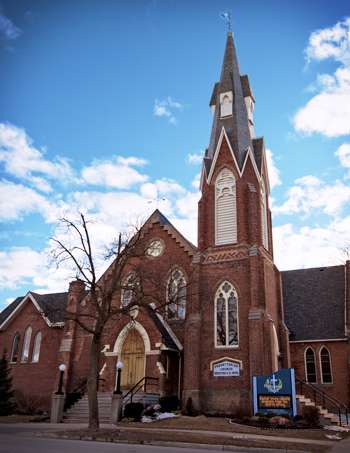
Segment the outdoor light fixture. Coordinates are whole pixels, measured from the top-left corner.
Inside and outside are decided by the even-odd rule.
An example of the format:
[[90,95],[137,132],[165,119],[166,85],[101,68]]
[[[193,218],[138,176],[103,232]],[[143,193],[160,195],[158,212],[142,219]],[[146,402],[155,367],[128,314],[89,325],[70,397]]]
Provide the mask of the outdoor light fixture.
[[63,395],[63,379],[64,373],[66,369],[66,367],[64,364],[60,364],[58,368],[60,373],[59,380],[58,391],[55,393],[58,395]]
[[121,371],[123,367],[123,362],[122,362],[118,360],[116,364],[116,374],[117,372],[116,381],[116,389],[114,392],[114,394],[122,394],[120,386],[121,380]]

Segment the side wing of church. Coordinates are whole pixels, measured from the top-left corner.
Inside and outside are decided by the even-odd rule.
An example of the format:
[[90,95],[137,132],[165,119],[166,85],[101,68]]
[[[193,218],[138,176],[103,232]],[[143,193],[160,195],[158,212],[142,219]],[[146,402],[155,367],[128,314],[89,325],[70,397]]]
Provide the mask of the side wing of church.
[[[229,31],[219,82],[215,83],[210,102],[213,118],[210,141],[203,160],[200,189],[202,195],[198,205],[198,247],[191,244],[157,209],[143,226],[142,243],[146,252],[139,265],[156,273],[163,292],[157,299],[160,305],[152,303],[128,316],[122,316],[109,322],[104,333],[100,362],[100,391],[112,393],[116,382],[116,362],[123,361],[122,388],[128,390],[147,376],[153,384],[152,393],[159,395],[177,395],[184,408],[190,400],[194,409],[207,414],[252,413],[252,375],[269,374],[282,368],[295,367],[298,379],[314,384],[345,404],[349,404],[348,321],[350,265],[297,271],[279,272],[274,263],[271,217],[269,206],[269,181],[263,137],[255,137],[253,112],[255,101],[248,77],[240,74],[233,37]],[[32,292],[17,299],[0,314],[0,352],[6,349],[10,362],[15,390],[25,396],[36,399],[38,406],[48,410],[51,394],[56,390],[59,364],[66,364],[65,387],[67,393],[73,393],[84,387],[89,367],[89,348],[91,337],[74,323],[65,321],[65,310],[79,310],[89,300],[82,282],[76,281],[70,284],[68,293],[40,295]],[[115,304],[128,304],[128,292],[115,294]],[[134,278],[133,273],[126,270],[124,280]],[[170,301],[170,295],[176,293],[176,303]]]

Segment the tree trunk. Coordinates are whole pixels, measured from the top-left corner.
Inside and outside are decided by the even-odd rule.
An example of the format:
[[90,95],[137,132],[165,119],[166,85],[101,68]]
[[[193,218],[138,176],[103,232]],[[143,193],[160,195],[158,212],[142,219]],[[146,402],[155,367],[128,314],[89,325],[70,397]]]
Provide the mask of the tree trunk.
[[99,429],[99,413],[97,393],[98,386],[99,368],[99,356],[101,349],[101,339],[100,335],[95,334],[92,339],[90,351],[90,368],[87,386],[88,388],[89,417],[89,429],[93,429],[95,430]]

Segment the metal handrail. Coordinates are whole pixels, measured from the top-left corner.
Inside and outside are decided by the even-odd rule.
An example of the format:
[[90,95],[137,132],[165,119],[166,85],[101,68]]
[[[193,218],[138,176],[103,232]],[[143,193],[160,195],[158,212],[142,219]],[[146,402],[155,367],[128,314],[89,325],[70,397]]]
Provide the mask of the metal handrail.
[[137,393],[144,387],[145,394],[147,391],[147,385],[154,385],[159,382],[159,378],[145,376],[139,380],[124,396],[123,394],[123,400],[126,401],[129,397],[132,404],[133,396]]
[[[335,408],[338,416],[339,421],[339,425],[342,426],[342,419],[343,411],[346,418],[346,423],[349,424],[349,408],[343,403],[332,396],[329,395],[314,385],[296,377],[296,383],[300,385],[300,393],[303,394],[303,386],[309,393],[305,396],[313,398],[315,405],[319,404],[326,409],[328,409],[327,404],[329,404]],[[317,396],[322,400],[317,402]],[[310,394],[311,391],[312,397]]]

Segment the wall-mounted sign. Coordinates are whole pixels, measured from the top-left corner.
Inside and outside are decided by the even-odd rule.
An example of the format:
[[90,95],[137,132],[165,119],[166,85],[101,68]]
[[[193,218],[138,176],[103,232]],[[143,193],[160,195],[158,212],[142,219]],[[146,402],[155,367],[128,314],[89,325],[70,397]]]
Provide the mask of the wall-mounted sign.
[[213,375],[216,377],[225,377],[240,376],[240,364],[237,362],[235,362],[227,360],[223,360],[223,361],[218,362],[213,365]]
[[288,414],[292,416],[296,416],[296,402],[295,379],[294,369],[283,369],[276,372],[271,375],[265,376],[253,376],[253,398],[254,414],[260,412],[265,413]]

